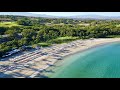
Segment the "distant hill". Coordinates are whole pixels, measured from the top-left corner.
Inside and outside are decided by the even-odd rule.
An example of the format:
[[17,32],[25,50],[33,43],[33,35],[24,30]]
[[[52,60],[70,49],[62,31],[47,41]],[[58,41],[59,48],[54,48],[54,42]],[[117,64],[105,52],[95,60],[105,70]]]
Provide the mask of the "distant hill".
[[35,14],[27,12],[0,12],[0,15],[11,15],[24,16],[36,17],[40,17],[51,18],[60,18],[58,16],[54,16],[43,14]]
[[81,15],[77,16],[71,16],[67,18],[80,19],[96,19],[100,20],[113,19],[111,20],[118,19],[116,20],[120,19],[120,16],[115,16],[117,17],[113,16],[115,17],[111,16],[107,16],[95,15]]
[[26,12],[0,12],[0,15],[12,15],[25,16],[36,16],[34,14]]
[[112,17],[114,16],[109,17],[111,16],[107,16],[93,15],[84,15],[70,16],[54,16],[43,14],[35,14],[27,12],[0,12],[0,15],[13,15],[24,16],[37,17],[51,18],[60,18],[73,19],[95,19],[102,20],[109,19],[116,20],[120,20],[120,16],[116,16]]

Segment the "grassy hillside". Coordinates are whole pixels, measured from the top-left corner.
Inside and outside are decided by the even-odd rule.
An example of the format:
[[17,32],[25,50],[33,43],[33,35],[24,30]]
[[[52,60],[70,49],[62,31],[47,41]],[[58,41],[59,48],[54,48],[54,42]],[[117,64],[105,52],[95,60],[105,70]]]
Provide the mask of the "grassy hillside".
[[0,27],[8,27],[17,26],[21,26],[19,25],[15,22],[0,22]]

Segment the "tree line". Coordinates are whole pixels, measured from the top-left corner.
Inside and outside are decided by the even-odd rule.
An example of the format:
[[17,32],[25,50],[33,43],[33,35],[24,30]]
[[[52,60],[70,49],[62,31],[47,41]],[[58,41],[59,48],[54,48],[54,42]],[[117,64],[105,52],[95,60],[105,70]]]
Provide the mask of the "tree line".
[[[10,17],[12,20],[22,26],[10,27],[0,27],[0,35],[8,35],[6,38],[1,36],[0,39],[1,40],[3,40],[4,41],[0,43],[0,56],[4,55],[5,53],[9,51],[13,48],[19,48],[23,46],[24,45],[33,45],[42,42],[48,42],[53,40],[59,37],[67,37],[65,36],[77,37],[81,39],[96,38],[105,38],[109,36],[110,35],[120,35],[120,26],[119,28],[120,21],[118,20],[109,20],[111,21],[103,20],[83,20],[65,19],[51,19],[39,18],[21,17],[12,18]],[[46,25],[46,23],[51,23],[52,25],[50,26]],[[85,23],[91,24],[87,26],[84,26]],[[82,23],[83,24],[83,26],[82,26],[78,24]],[[9,18],[9,16],[6,16],[6,18]],[[62,23],[63,23],[63,25],[59,24]],[[56,25],[57,24],[59,25]]]

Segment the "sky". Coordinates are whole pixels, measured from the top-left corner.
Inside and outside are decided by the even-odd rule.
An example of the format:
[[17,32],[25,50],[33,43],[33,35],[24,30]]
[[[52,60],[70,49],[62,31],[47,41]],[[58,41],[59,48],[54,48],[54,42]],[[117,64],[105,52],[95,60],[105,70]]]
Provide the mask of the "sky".
[[120,16],[120,12],[29,12],[29,13],[42,14],[50,15],[57,16],[68,16],[81,15],[96,15],[109,16]]

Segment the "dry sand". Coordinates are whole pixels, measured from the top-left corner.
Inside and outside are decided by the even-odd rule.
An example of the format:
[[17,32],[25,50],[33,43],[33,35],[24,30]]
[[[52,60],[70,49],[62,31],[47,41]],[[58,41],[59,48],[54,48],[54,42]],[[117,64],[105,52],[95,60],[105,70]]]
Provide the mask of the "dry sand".
[[[104,38],[100,39],[94,39],[80,40],[74,41],[69,43],[59,44],[53,46],[54,48],[54,50],[50,48],[46,48],[41,51],[46,52],[47,52],[58,55],[64,58],[65,57],[69,55],[73,54],[77,52],[83,51],[90,48],[104,44],[115,42],[120,42],[120,38]],[[41,70],[45,70],[46,69],[52,65],[54,65],[54,63],[58,61],[55,56],[51,55],[45,55],[47,56],[43,56],[35,59],[31,61],[30,61],[33,65],[28,67],[28,68],[17,69],[12,71],[8,71],[4,72],[7,73],[7,72],[11,74],[14,73],[17,73],[21,74],[21,76],[17,75],[19,76],[14,76],[14,74],[13,75],[13,77],[17,77],[17,78],[26,76],[32,78],[33,78],[37,75],[41,73],[40,72]],[[57,51],[55,51],[61,48],[63,48],[63,46],[66,51],[67,49],[67,53],[65,52],[60,52],[56,54]],[[8,65],[7,64],[9,65],[10,62],[6,61],[2,61],[1,60],[0,65],[6,65],[4,64]],[[67,46],[72,45],[74,46],[69,47]]]

